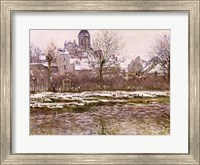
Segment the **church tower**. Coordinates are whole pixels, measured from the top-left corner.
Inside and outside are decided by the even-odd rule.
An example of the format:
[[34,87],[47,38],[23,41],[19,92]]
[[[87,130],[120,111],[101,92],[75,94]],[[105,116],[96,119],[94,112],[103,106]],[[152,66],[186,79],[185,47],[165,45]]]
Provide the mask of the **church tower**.
[[82,49],[85,51],[87,51],[90,47],[90,35],[88,31],[89,30],[81,30],[78,35],[79,45],[81,48]]

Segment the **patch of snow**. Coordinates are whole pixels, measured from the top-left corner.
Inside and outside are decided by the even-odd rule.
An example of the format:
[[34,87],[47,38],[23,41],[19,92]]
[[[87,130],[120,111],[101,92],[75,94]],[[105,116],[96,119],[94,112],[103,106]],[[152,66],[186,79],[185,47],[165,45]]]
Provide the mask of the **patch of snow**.
[[[68,105],[83,105],[86,103],[108,102],[126,102],[127,97],[128,98],[143,97],[149,97],[151,98],[159,96],[169,96],[171,92],[167,91],[96,91],[94,92],[90,91],[86,91],[88,92],[72,93],[67,92],[65,93],[61,93],[45,92],[41,93],[33,94],[30,95],[30,106],[33,107],[42,107],[55,108],[62,107]],[[63,102],[52,102],[52,99],[57,99],[65,101]],[[109,97],[108,99],[104,98],[100,98],[103,97]],[[44,102],[47,101],[46,103]]]
[[90,65],[89,67],[88,63],[81,62],[80,64],[75,64],[75,70],[90,70]]
[[161,67],[162,68],[160,64],[157,64],[154,68],[149,71],[149,73],[153,73],[157,72],[158,73],[162,73]]
[[44,61],[46,60],[46,56],[44,55],[40,55],[39,58],[39,60]]

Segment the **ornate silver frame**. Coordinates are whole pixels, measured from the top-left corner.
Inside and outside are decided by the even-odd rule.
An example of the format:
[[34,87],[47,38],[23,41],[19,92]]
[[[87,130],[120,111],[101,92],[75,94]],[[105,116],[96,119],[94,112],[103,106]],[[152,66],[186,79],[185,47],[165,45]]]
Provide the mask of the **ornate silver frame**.
[[[97,1],[93,0],[83,1],[76,0],[70,1],[60,1],[58,0],[54,1],[48,0],[50,1],[20,1],[0,0],[1,4],[1,62],[0,69],[1,95],[0,99],[1,111],[1,147],[0,151],[1,155],[1,164],[199,164],[200,162],[199,158],[200,152],[200,138],[199,134],[200,130],[199,123],[199,117],[200,113],[199,108],[199,103],[200,99],[199,94],[199,86],[200,82],[199,75],[200,71],[199,44],[199,6],[200,0],[171,0],[167,1],[163,0],[124,0],[126,1],[118,0],[113,0]],[[11,105],[12,101],[11,90],[12,85],[11,78],[11,44],[12,38],[11,23],[11,16],[13,11],[65,11],[63,10],[74,11],[131,11],[129,12],[138,11],[189,11],[189,90],[189,154],[12,154],[11,145]]]

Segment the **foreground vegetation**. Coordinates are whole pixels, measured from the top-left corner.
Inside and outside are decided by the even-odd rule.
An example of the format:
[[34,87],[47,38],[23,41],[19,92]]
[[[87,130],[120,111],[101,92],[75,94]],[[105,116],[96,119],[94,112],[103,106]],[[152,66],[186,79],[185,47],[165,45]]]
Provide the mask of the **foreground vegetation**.
[[64,104],[63,108],[37,107],[32,107],[30,111],[31,121],[31,135],[54,135],[59,134],[74,135],[72,134],[79,135],[83,134],[90,135],[130,135],[168,135],[170,132],[170,121],[169,104],[170,100],[169,96],[147,97],[138,97],[134,98],[122,97],[115,98],[108,96],[93,96],[88,98],[88,102],[75,104],[73,104],[73,100],[64,100],[60,98],[49,100],[43,101],[47,104],[51,104],[52,102],[56,103]]

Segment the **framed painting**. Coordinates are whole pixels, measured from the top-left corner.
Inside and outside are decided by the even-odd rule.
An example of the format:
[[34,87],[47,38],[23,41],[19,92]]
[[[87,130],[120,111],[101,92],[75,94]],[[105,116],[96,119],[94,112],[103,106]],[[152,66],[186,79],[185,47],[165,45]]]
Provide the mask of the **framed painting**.
[[1,164],[199,164],[199,15],[199,1],[162,1],[68,1],[6,1],[1,1],[1,151]]

